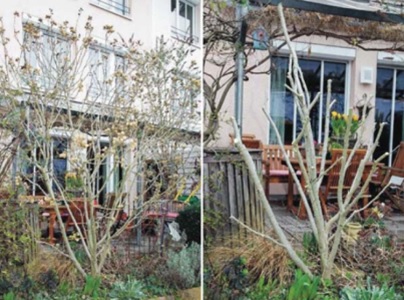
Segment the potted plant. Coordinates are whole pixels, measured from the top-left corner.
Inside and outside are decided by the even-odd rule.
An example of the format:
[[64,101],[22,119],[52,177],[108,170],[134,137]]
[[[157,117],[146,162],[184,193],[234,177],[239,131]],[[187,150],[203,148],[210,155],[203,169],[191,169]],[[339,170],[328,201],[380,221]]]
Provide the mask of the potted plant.
[[76,197],[78,197],[82,196],[83,192],[83,186],[84,186],[82,178],[75,172],[67,172],[65,176],[65,180],[66,192]]
[[[335,111],[332,111],[331,116],[331,125],[332,131],[331,142],[330,144],[331,148],[338,148],[342,149],[344,145],[344,138],[347,128],[348,130],[349,115],[339,113]],[[351,126],[350,127],[349,148],[353,148],[356,140],[356,132],[358,129],[360,124],[359,121],[359,116],[355,114],[352,114]]]

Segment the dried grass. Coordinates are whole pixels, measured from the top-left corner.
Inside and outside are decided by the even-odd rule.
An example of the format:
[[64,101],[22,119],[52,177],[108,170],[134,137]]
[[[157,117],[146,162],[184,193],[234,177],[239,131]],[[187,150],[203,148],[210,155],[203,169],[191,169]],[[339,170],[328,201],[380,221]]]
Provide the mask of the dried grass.
[[27,272],[35,281],[40,281],[41,275],[50,271],[53,270],[58,277],[60,283],[64,282],[68,283],[72,287],[76,287],[81,278],[80,275],[75,267],[71,261],[67,258],[59,254],[53,252],[45,251],[41,251],[35,259],[28,265]]
[[216,272],[223,269],[226,265],[236,257],[243,257],[246,261],[246,266],[249,272],[249,276],[252,281],[257,280],[261,277],[263,277],[267,280],[277,280],[281,283],[288,282],[292,274],[290,262],[288,255],[285,249],[261,237],[253,236],[248,236],[248,237],[241,239],[230,238],[225,241],[224,245],[215,247],[205,253],[207,261],[211,263]]

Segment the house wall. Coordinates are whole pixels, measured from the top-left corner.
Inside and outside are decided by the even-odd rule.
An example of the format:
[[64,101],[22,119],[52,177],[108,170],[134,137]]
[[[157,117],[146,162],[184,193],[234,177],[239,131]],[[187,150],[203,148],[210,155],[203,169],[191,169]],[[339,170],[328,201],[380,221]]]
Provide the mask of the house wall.
[[[300,58],[320,58],[348,62],[348,101],[346,108],[354,107],[362,98],[365,93],[371,99],[370,105],[375,106],[376,80],[378,61],[378,51],[365,51],[349,45],[342,41],[330,38],[326,39],[321,37],[305,37],[294,41],[298,42],[297,51]],[[269,123],[262,110],[263,107],[268,111],[270,92],[270,75],[264,74],[255,75],[247,74],[248,81],[244,81],[243,118],[243,133],[251,133],[256,135],[256,137],[266,143],[268,142],[268,137]],[[234,105],[235,93],[233,87],[228,94],[220,117],[222,121],[218,134],[218,138],[215,142],[215,146],[222,147],[229,146],[230,142],[229,133],[234,132],[229,121],[230,117],[234,115]],[[374,110],[372,110],[366,124],[366,132],[363,142],[368,145],[373,141],[374,123]],[[373,72],[373,80],[371,84],[364,84],[360,82],[360,72],[363,67],[370,67]],[[255,51],[248,59],[250,66],[260,60],[263,56],[268,54],[267,51]],[[269,70],[269,62],[260,67],[257,72]],[[278,53],[285,56],[289,53],[284,47]],[[208,72],[215,70],[214,66],[208,66]],[[404,60],[402,60],[402,66],[404,66]]]

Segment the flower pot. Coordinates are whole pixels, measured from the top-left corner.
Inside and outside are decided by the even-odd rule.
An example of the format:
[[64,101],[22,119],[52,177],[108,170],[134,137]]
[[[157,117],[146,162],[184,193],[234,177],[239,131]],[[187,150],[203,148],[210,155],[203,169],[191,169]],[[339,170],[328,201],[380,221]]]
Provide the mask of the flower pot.
[[354,240],[356,241],[358,239],[359,235],[359,233],[362,229],[362,225],[359,223],[358,223],[352,222],[354,223],[349,223],[345,226],[345,230],[346,234]]

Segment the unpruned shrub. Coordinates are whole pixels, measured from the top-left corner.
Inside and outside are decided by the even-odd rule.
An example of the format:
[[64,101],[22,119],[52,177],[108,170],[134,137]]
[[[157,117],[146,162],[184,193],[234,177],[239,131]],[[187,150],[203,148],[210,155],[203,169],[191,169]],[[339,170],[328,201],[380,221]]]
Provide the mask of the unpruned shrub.
[[201,208],[199,203],[189,206],[179,213],[179,215],[176,219],[176,221],[179,225],[181,230],[186,232],[187,240],[187,244],[191,244],[192,242],[200,244],[201,240],[201,234],[200,236],[201,226]]
[[199,244],[191,243],[191,245],[182,249],[180,252],[176,252],[169,250],[167,256],[167,261],[164,273],[165,280],[173,286],[183,289],[190,288],[199,285],[200,279],[200,248]]

